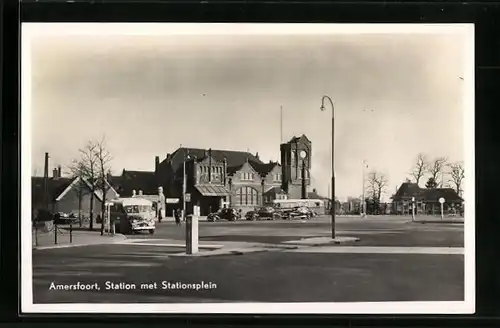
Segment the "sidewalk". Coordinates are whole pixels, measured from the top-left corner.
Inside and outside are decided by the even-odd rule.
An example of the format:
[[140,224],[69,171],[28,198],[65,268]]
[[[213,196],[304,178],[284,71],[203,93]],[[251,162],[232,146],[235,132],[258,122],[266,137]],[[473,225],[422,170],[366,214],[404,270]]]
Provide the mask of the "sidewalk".
[[416,217],[414,221],[412,222],[410,216],[409,223],[419,223],[423,224],[428,223],[446,223],[463,224],[464,222],[464,218],[462,217],[454,217],[450,216],[446,217],[446,215],[442,220],[441,217],[434,217],[430,216],[432,217]]
[[32,243],[33,249],[39,250],[48,249],[70,247],[84,246],[101,244],[116,243],[122,242],[127,238],[121,234],[116,234],[113,236],[105,233],[102,237],[98,231],[73,231],[71,243],[70,242],[70,234],[68,230],[63,229],[59,229],[57,235],[57,244],[55,244],[55,236],[54,232],[44,233],[38,232],[38,236],[35,236],[35,232],[32,233]]

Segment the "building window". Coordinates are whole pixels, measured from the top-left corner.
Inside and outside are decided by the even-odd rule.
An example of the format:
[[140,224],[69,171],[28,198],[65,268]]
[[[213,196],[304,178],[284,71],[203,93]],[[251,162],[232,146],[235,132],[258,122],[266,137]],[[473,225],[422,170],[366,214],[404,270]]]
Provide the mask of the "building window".
[[278,182],[281,181],[281,174],[276,174],[274,175],[273,176],[273,180],[274,182]]
[[241,172],[240,175],[240,179],[243,181],[249,181],[254,179],[254,173],[245,172]]
[[259,201],[258,197],[258,193],[256,189],[249,187],[242,187],[236,191],[235,204],[238,205],[258,205]]

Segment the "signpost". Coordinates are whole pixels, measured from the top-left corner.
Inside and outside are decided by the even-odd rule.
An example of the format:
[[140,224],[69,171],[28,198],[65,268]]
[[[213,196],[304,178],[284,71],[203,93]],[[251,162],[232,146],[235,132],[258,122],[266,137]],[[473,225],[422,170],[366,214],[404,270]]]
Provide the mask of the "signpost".
[[186,254],[193,254],[198,253],[199,249],[198,244],[199,239],[198,226],[199,214],[200,210],[199,206],[193,206],[193,214],[187,216],[186,227]]
[[415,197],[412,197],[412,223],[415,219]]
[[443,205],[445,202],[445,198],[441,197],[440,199],[439,197],[439,201],[441,210],[441,218],[443,221],[444,217],[444,207],[443,209],[444,205]]

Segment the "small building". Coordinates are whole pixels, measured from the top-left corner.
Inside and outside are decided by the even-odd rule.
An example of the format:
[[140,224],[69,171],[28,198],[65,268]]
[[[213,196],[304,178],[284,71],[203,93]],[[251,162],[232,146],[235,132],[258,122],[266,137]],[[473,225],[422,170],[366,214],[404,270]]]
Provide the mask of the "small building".
[[[60,169],[54,170],[53,176],[46,179],[43,177],[32,177],[32,213],[36,216],[39,210],[46,209],[54,213],[59,212],[76,214],[80,211],[86,217],[90,216],[90,210],[91,188],[90,184],[85,180],[79,177],[72,178],[62,177]],[[94,195],[93,209],[94,217],[101,212],[101,207],[103,199],[101,190],[95,190]],[[107,200],[117,198],[119,195],[110,184],[106,197]],[[43,198],[46,194],[46,199]]]
[[395,194],[391,197],[392,201],[392,213],[396,214],[407,215],[411,214],[412,204],[412,200],[414,197],[415,205],[415,210],[416,214],[438,214],[441,210],[441,206],[439,202],[439,198],[444,198],[445,202],[443,205],[443,209],[446,213],[454,211],[458,213],[462,207],[463,200],[453,188],[432,188],[430,189],[420,188],[416,183],[404,182],[397,190]]

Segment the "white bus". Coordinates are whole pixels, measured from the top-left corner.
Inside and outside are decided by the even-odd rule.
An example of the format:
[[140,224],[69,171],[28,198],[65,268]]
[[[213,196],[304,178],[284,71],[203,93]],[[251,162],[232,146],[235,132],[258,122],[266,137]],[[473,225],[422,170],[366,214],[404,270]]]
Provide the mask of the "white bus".
[[325,214],[325,204],[324,200],[320,199],[287,199],[285,200],[281,199],[277,199],[272,201],[272,207],[279,209],[291,209],[297,207],[306,207],[312,210],[318,214]]

